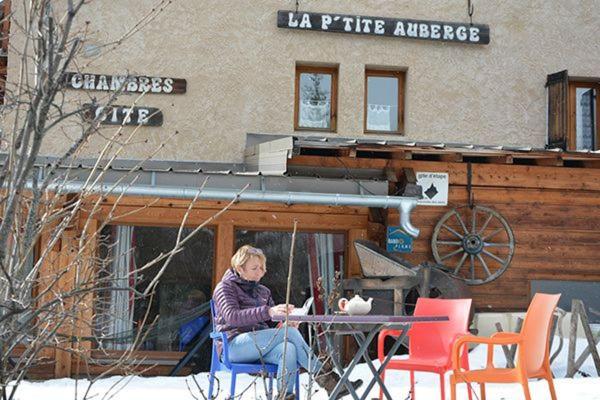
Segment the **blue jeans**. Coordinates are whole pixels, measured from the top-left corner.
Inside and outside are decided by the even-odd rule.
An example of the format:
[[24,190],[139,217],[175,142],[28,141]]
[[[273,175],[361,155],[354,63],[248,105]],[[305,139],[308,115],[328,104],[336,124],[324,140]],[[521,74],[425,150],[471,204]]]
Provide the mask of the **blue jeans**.
[[[230,362],[239,363],[246,363],[261,362],[278,365],[278,386],[281,391],[284,379],[283,375],[284,343],[285,327],[274,329],[267,329],[241,334],[233,338],[229,344],[229,356]],[[313,353],[298,330],[292,327],[288,327],[285,357],[285,375],[286,393],[293,393],[296,372],[299,366],[313,373],[319,372],[321,363]]]

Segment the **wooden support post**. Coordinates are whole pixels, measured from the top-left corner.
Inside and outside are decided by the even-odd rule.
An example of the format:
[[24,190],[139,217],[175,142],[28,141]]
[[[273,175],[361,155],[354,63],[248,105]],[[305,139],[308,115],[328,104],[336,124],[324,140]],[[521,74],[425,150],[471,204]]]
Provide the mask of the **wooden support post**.
[[[515,358],[517,349],[517,345],[515,344],[510,346],[506,345],[501,346],[505,356],[506,360],[506,368],[515,368]],[[517,320],[516,331],[517,333],[521,331],[523,319],[519,318]],[[498,332],[503,332],[502,324],[496,323],[495,325]]]
[[[567,377],[572,378],[579,369],[585,360],[591,355],[598,375],[600,375],[600,356],[596,347],[597,344],[600,339],[600,331],[595,338],[591,331],[587,314],[585,310],[584,304],[581,300],[573,299],[572,301],[571,316],[571,321],[569,337],[569,345],[567,369]],[[581,318],[582,327],[588,343],[585,349],[575,362],[575,356],[577,336],[578,322]]]
[[350,229],[348,232],[347,250],[348,258],[348,269],[346,272],[346,277],[362,277],[362,271],[359,260],[354,247],[354,241],[367,238],[367,229]]
[[[74,332],[74,317],[68,315],[74,312],[74,306],[72,297],[64,300],[64,316],[53,316],[59,325],[56,330],[59,340],[56,347],[55,360],[55,378],[71,377],[71,366],[72,362],[71,351],[71,343],[70,339]],[[75,275],[75,268],[73,263],[76,252],[74,245],[75,241],[75,231],[72,229],[67,229],[63,234],[59,263],[55,271],[58,275],[62,274],[58,281],[57,290],[59,295],[72,289]]]
[[220,223],[216,229],[215,258],[213,274],[213,288],[219,282],[223,275],[231,265],[231,258],[236,250],[234,249],[235,243],[235,232],[234,225],[230,223]]
[[[94,306],[96,299],[96,292],[85,294],[83,298],[77,304],[78,309],[76,310],[78,315],[73,335],[78,339],[73,344],[74,355],[72,365],[74,376],[78,376],[82,373],[81,369],[85,364],[84,360],[91,358],[92,344],[91,340],[79,339],[93,336],[92,325],[94,317]],[[75,287],[87,286],[89,283],[94,282],[97,270],[95,263],[100,238],[98,230],[99,228],[99,221],[90,219],[88,222],[85,218],[80,219],[79,232],[82,237],[77,239],[84,247],[82,251],[81,263],[77,265],[78,269],[77,277],[74,283]]]

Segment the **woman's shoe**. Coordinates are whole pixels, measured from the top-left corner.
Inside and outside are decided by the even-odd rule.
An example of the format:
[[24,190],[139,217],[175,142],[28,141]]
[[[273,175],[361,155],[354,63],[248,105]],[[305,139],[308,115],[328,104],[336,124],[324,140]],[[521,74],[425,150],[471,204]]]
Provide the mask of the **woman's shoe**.
[[[332,392],[338,383],[340,379],[334,372],[330,372],[325,374],[321,375],[315,377],[315,382],[320,386],[326,390],[329,395]],[[348,381],[354,390],[358,389],[363,383],[362,379],[358,379],[354,381]],[[349,394],[348,388],[345,385],[341,390],[337,397],[340,398]]]

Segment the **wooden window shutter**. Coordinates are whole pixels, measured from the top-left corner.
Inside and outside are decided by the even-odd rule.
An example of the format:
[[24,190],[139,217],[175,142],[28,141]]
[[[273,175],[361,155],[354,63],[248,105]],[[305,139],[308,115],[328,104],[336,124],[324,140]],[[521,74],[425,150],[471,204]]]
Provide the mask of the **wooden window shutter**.
[[564,70],[559,72],[548,75],[546,84],[548,104],[547,107],[547,132],[548,136],[547,143],[547,148],[560,148],[567,151],[568,112],[568,71]]

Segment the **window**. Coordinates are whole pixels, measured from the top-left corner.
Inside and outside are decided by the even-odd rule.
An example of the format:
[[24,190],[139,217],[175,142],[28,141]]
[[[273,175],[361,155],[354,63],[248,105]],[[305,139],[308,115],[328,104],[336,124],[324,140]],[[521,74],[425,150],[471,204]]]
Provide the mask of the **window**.
[[391,71],[367,69],[365,72],[365,125],[364,130],[368,133],[372,132],[377,133],[391,133],[402,134],[404,121],[403,114],[405,72],[399,71]]
[[[311,296],[315,297],[314,308],[319,313],[328,312],[328,303],[319,298],[319,280],[321,286],[326,293],[330,293],[334,288],[336,271],[342,271],[344,266],[345,234],[317,233],[298,233],[296,237],[293,268],[292,272],[291,303],[298,306],[303,304],[306,299]],[[252,245],[262,249],[267,257],[267,273],[260,282],[270,288],[275,304],[285,303],[286,295],[289,256],[292,234],[288,232],[272,232],[244,230],[237,230],[236,235],[235,249],[247,244]]]
[[324,67],[296,66],[296,72],[295,105],[295,130],[314,130],[335,132],[336,128],[337,98],[337,79],[338,73],[336,67]]
[[600,83],[570,81],[569,86],[569,99],[571,120],[569,122],[569,148],[575,150],[596,150],[600,147],[598,141],[599,137],[598,122],[599,114],[596,100],[600,87]]
[[600,117],[600,110],[597,105],[597,97],[600,90],[600,79],[582,78],[573,78],[568,76],[567,70],[548,75],[546,86],[548,90],[548,147],[555,148],[561,148],[565,150],[598,150],[600,146],[600,129],[598,121]]
[[[99,293],[95,302],[96,311],[95,328],[98,336],[105,339],[101,344],[104,349],[117,350],[128,350],[143,327],[138,350],[174,351],[183,350],[180,334],[182,326],[196,318],[196,308],[211,299],[214,243],[214,233],[212,229],[203,229],[187,242],[181,251],[175,254],[159,279],[153,295],[143,296],[143,292],[155,278],[164,265],[164,259],[154,265],[145,267],[152,260],[170,251],[175,245],[179,228],[162,227],[116,226],[103,228],[100,250],[101,263],[97,276],[98,281],[108,289]],[[182,238],[193,230],[185,227]],[[205,359],[210,360],[209,353],[205,353]]]

